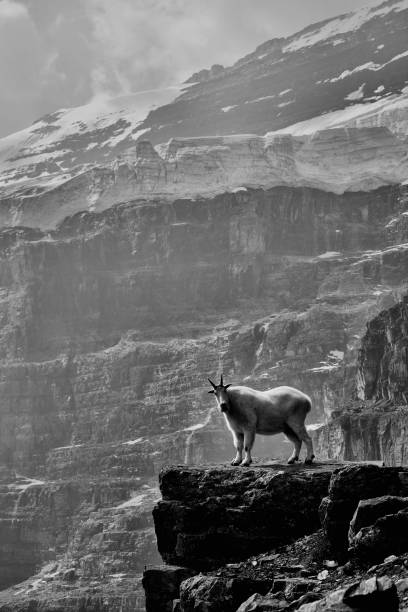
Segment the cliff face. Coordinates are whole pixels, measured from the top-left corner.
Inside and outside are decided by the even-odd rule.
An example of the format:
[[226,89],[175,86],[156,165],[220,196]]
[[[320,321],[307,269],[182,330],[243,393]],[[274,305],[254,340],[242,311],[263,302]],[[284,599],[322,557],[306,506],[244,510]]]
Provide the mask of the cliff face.
[[356,392],[361,401],[359,406],[353,408],[314,432],[315,440],[320,456],[348,460],[372,459],[385,461],[387,465],[403,465],[407,463],[406,443],[408,434],[407,345],[407,297],[391,308],[383,311],[367,323],[367,329],[362,341],[357,363]]
[[385,226],[401,205],[394,190],[384,188],[372,194],[329,195],[316,191],[279,188],[267,192],[255,190],[198,202],[181,200],[171,203],[121,205],[103,213],[85,213],[66,220],[55,232],[43,233],[20,229],[3,231],[0,267],[3,285],[2,320],[2,459],[30,476],[42,472],[49,451],[72,444],[79,465],[84,444],[96,445],[136,440],[133,448],[148,448],[155,436],[176,433],[180,442],[172,452],[165,444],[163,459],[184,457],[185,440],[196,431],[187,429],[207,420],[212,405],[205,393],[205,378],[222,364],[230,379],[256,381],[266,387],[285,379],[306,389],[313,395],[317,416],[336,407],[348,363],[352,360],[369,311],[374,314],[404,290],[406,250],[403,246],[390,247]]
[[108,167],[98,166],[69,179],[64,177],[42,189],[23,189],[19,183],[1,188],[2,204],[0,211],[0,225],[51,229],[68,216],[80,211],[103,211],[116,203],[143,198],[149,201],[210,197],[227,192],[244,192],[247,188],[308,187],[339,194],[346,192],[372,191],[381,186],[403,182],[408,173],[405,145],[397,135],[382,127],[342,128],[318,131],[310,135],[298,136],[270,133],[264,137],[244,135],[206,138],[172,139],[165,145],[154,148],[149,141],[139,141],[135,147],[127,151],[125,156]]
[[358,384],[359,396],[365,399],[390,400],[394,403],[408,405],[408,300],[406,296],[403,301],[388,310],[381,312],[379,316],[368,323],[367,331],[362,341],[362,346],[359,358],[359,373]]
[[[386,456],[391,463],[406,462],[404,413],[398,410],[370,419],[367,438],[364,415],[344,416],[323,429],[317,425],[340,410],[358,391],[361,397],[406,402],[406,306],[379,315],[407,294],[408,222],[405,72],[393,69],[406,63],[405,40],[407,5],[403,0],[357,14],[355,23],[342,17],[336,22],[344,39],[338,41],[322,23],[285,42],[274,41],[228,70],[217,68],[203,75],[173,104],[151,113],[143,127],[132,120],[110,124],[100,117],[78,127],[79,109],[58,112],[0,144],[0,321],[0,568],[4,569],[2,588],[29,577],[45,563],[49,564],[12,593],[13,607],[34,588],[32,610],[55,604],[74,611],[92,587],[88,609],[135,609],[134,581],[144,563],[157,559],[150,515],[158,470],[166,463],[197,464],[230,459],[233,443],[208,392],[206,380],[223,372],[226,379],[264,389],[284,383],[299,387],[312,396],[317,453],[357,459]],[[259,439],[254,455],[285,457],[289,450],[282,438]],[[374,59],[351,68],[350,56],[363,50]],[[316,123],[286,127],[305,118],[303,107],[315,113]],[[367,321],[374,320],[362,345],[360,367],[357,360]],[[295,81],[299,83],[299,98],[290,101]],[[244,127],[263,135],[235,135]],[[364,77],[364,97],[347,97],[360,89]],[[248,99],[248,83],[254,84],[253,99]],[[203,100],[216,102],[202,113]],[[239,104],[232,109],[231,97],[239,95]],[[382,45],[383,30],[388,32],[386,50]],[[8,562],[10,549],[16,553],[12,564]],[[189,110],[198,109],[202,122]],[[313,68],[318,82],[309,80]],[[123,156],[106,165],[120,151]]]
[[311,612],[366,610],[406,610],[406,568],[408,564],[406,525],[408,520],[407,469],[365,464],[317,463],[312,466],[289,466],[272,462],[246,469],[226,467],[194,468],[179,466],[164,469],[160,475],[161,499],[153,510],[159,550],[166,563],[177,563],[183,566],[160,566],[145,569],[143,581],[148,612],[179,610],[183,612],[240,612],[281,610]]
[[[65,570],[76,569],[74,588],[63,605],[74,606],[92,580],[98,583],[95,610],[101,609],[98,597],[108,597],[119,574],[125,574],[118,592],[129,592],[127,580],[141,569],[142,559],[154,561],[156,553],[149,513],[151,479],[164,463],[198,463],[231,459],[232,440],[207,393],[206,378],[222,371],[231,380],[265,388],[284,382],[302,388],[313,397],[312,420],[320,420],[337,408],[354,387],[356,354],[367,320],[406,292],[406,251],[398,221],[405,209],[405,188],[385,187],[372,192],[335,194],[304,188],[276,187],[270,190],[250,189],[203,200],[139,201],[114,206],[107,211],[80,213],[68,218],[53,231],[12,227],[1,231],[0,276],[2,282],[0,379],[3,393],[0,408],[1,461],[9,470],[42,482],[28,486],[20,498],[18,477],[10,475],[4,486],[4,512],[1,523],[5,536],[0,563],[7,564],[9,545],[19,552],[3,586],[30,576],[34,569],[68,551],[68,559],[49,574],[38,574],[38,607],[63,595]],[[256,455],[286,456],[288,446],[276,438],[257,441]],[[73,501],[59,514],[47,506],[63,496],[67,490]],[[103,562],[94,555],[103,546]]]

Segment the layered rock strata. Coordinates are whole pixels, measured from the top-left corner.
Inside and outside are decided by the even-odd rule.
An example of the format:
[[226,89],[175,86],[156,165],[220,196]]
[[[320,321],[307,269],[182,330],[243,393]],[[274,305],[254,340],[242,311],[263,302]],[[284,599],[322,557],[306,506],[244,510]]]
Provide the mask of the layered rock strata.
[[340,194],[347,192],[372,191],[382,186],[402,183],[408,175],[408,165],[404,143],[385,127],[341,128],[317,131],[311,135],[295,136],[288,134],[247,135],[183,139],[175,137],[155,150],[149,141],[141,141],[109,167],[97,166],[67,180],[62,177],[43,190],[22,189],[21,185],[5,187],[1,190],[0,226],[21,226],[46,229],[52,229],[65,218],[78,212],[106,210],[116,203],[137,200],[155,201],[159,199],[173,201],[179,198],[210,198],[222,193],[251,188],[270,189],[274,187],[309,188]]

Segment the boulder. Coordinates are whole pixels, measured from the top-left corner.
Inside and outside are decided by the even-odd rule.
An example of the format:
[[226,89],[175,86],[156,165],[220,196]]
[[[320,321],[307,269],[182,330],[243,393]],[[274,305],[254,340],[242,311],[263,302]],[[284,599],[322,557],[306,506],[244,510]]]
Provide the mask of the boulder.
[[390,612],[394,610],[398,610],[398,596],[396,587],[392,580],[387,576],[379,577],[373,576],[373,577],[363,581],[346,589],[342,601],[353,609],[386,610]]
[[349,535],[349,540],[350,546],[352,546],[354,538],[361,528],[369,526],[374,524],[378,518],[390,514],[394,514],[399,511],[408,507],[408,497],[388,496],[390,495],[369,499],[361,500],[358,505],[350,524]]
[[340,589],[330,593],[321,600],[303,605],[299,608],[299,612],[349,612],[353,611],[382,612],[398,612],[398,594],[394,583],[387,577],[378,578],[374,575],[373,577],[355,584],[347,588]]
[[230,577],[208,576],[200,574],[183,582],[180,589],[180,606],[181,612],[235,612],[242,602],[248,599],[248,597],[256,593],[263,595],[267,593],[273,586],[273,578],[267,579],[259,579],[247,577]]
[[159,610],[162,612],[173,612],[173,602],[179,595],[180,584],[195,573],[191,570],[184,567],[161,565],[163,566],[156,566],[145,569],[143,576],[142,582],[145,592],[146,608],[146,612],[156,612]]
[[340,558],[346,555],[348,547],[348,535],[350,524],[360,500],[370,499],[380,496],[403,496],[408,492],[405,480],[400,474],[404,475],[408,472],[407,468],[385,467],[368,464],[354,464],[343,468],[334,473],[330,482],[328,496],[322,501],[319,511],[323,528],[334,553]]
[[376,520],[373,525],[366,527],[362,527],[358,533],[351,540],[351,550],[353,555],[365,561],[369,561],[373,563],[377,563],[389,555],[401,554],[408,551],[408,508],[393,514],[389,514]]

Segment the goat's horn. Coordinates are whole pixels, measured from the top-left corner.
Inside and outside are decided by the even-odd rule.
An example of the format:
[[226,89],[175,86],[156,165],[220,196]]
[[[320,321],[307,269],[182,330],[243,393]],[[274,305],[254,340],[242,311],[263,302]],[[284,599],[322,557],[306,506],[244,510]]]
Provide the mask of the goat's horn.
[[221,374],[220,381],[220,385],[223,386],[223,374]]
[[216,389],[216,385],[208,378],[208,380],[214,389]]

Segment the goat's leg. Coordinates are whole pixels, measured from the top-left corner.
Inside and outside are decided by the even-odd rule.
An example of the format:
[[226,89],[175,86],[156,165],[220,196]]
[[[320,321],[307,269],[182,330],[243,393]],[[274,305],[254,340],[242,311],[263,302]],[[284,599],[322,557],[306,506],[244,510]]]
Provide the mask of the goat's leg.
[[295,432],[289,425],[285,424],[283,431],[287,438],[293,443],[294,447],[293,453],[290,457],[287,462],[289,464],[293,464],[298,461],[302,443],[302,441]]
[[304,423],[300,423],[292,421],[289,424],[299,438],[306,444],[307,452],[305,460],[305,464],[311,464],[315,457],[313,451],[313,445],[312,440],[307,431]]
[[234,431],[233,435],[234,441],[234,445],[236,449],[236,455],[234,459],[232,460],[231,465],[235,466],[241,464],[244,444],[244,435],[240,433],[235,433]]
[[244,466],[249,466],[252,462],[251,451],[254,444],[255,438],[255,430],[250,430],[244,431],[244,444],[245,456],[243,461],[241,465]]

